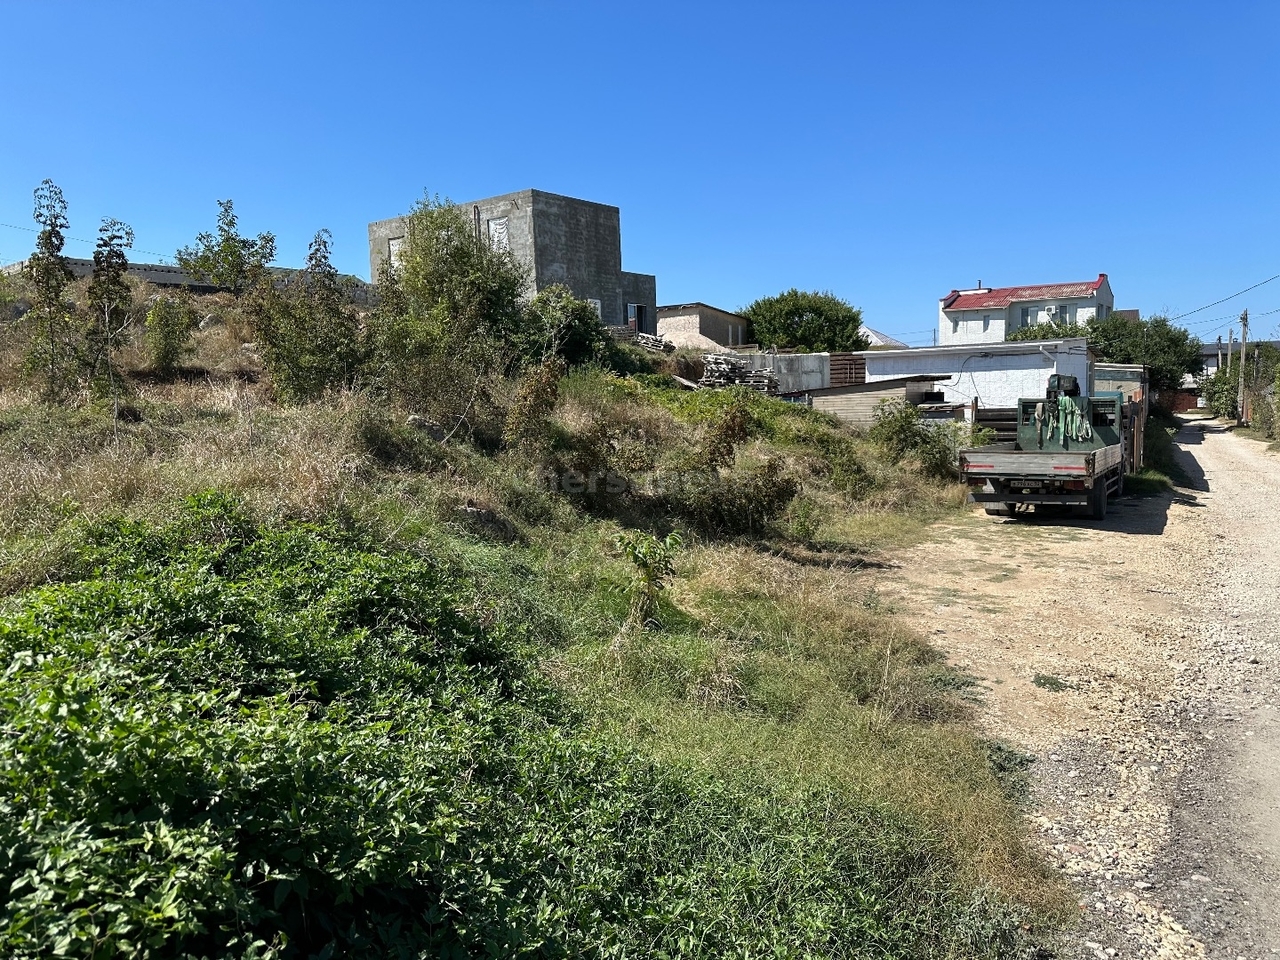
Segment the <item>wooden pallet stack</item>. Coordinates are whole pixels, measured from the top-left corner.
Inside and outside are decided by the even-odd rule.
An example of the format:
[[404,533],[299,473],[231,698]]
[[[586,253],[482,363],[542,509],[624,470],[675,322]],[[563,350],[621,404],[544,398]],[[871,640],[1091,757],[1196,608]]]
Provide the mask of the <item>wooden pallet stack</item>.
[[675,345],[666,340],[662,337],[644,333],[637,333],[635,338],[637,345],[646,350],[662,353],[671,352],[675,350]]
[[742,361],[734,357],[720,354],[707,354],[703,356],[704,373],[699,382],[700,386],[717,389],[721,389],[732,386],[745,386],[763,393],[774,394],[778,393],[778,381],[772,369],[767,368],[756,370],[750,368]]

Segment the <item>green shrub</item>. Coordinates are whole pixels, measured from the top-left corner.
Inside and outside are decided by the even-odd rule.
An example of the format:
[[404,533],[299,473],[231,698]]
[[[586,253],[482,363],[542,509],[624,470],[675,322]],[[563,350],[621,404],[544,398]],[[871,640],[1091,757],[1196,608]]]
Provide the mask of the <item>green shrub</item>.
[[348,305],[347,284],[330,262],[331,240],[328,231],[321,230],[313,239],[305,268],[290,276],[279,290],[268,277],[255,288],[250,308],[258,336],[262,342],[263,358],[277,394],[291,403],[317,399],[328,391],[352,386],[358,377],[366,354],[360,320]]
[[925,475],[939,480],[955,477],[958,451],[964,446],[981,446],[993,441],[994,433],[989,430],[973,429],[967,422],[951,420],[934,423],[924,421],[917,407],[903,400],[884,400],[877,406],[869,436],[895,464],[909,457],[916,459]]
[[308,524],[257,526],[226,497],[206,494],[168,527],[107,520],[85,534],[82,578],[28,592],[0,604],[0,723],[7,737],[0,766],[0,954],[20,960],[51,956],[237,957],[598,956],[1008,956],[1020,936],[1019,917],[997,900],[976,901],[952,888],[956,864],[918,823],[832,792],[789,796],[766,784],[663,766],[580,727],[533,665],[554,626],[543,617],[499,617],[459,572],[421,555],[384,552],[358,538]]
[[190,347],[191,336],[196,320],[194,310],[186,299],[162,294],[155,299],[145,317],[145,342],[153,369],[162,376],[172,376],[181,358]]

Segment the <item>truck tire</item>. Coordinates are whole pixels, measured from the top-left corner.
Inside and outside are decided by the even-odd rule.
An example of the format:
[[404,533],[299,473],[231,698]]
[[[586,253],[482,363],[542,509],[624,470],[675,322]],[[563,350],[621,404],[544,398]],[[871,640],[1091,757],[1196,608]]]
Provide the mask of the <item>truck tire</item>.
[[1105,520],[1107,513],[1107,481],[1103,479],[1096,483],[1092,490],[1091,497],[1091,516],[1093,520],[1098,521]]

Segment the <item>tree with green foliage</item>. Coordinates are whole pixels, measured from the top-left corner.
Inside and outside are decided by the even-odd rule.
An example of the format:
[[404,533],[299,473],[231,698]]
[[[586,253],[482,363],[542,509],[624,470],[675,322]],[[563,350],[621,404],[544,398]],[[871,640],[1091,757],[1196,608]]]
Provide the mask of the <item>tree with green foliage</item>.
[[504,420],[494,391],[500,379],[521,362],[521,347],[526,337],[528,268],[509,251],[497,249],[476,236],[472,222],[450,202],[427,196],[407,217],[405,242],[394,263],[385,263],[378,279],[379,303],[368,319],[374,380],[383,391],[439,423],[451,435],[460,430],[491,443],[500,442]]
[[869,343],[862,331],[862,315],[860,310],[829,292],[803,292],[793,288],[778,295],[758,299],[739,312],[749,320],[751,328],[750,338],[765,347],[794,348],[820,352],[868,349]]
[[1186,374],[1196,375],[1203,370],[1200,341],[1183,328],[1174,326],[1167,317],[1157,315],[1146,319],[1134,319],[1112,311],[1106,318],[1090,320],[1083,324],[1057,321],[1029,325],[1010,334],[1007,339],[1017,341],[1086,337],[1091,348],[1101,361],[1110,363],[1143,364],[1150,368],[1150,383],[1155,390],[1171,390],[1179,388]]
[[33,303],[30,315],[35,327],[28,362],[28,367],[43,380],[44,399],[54,402],[64,401],[76,386],[79,360],[79,337],[74,318],[74,305],[66,300],[65,291],[74,276],[62,252],[68,227],[67,206],[62,190],[46,178],[34,192],[34,218],[41,227],[35,251],[27,261],[24,269],[33,289]]
[[331,232],[323,229],[316,234],[310,246],[305,268],[289,277],[279,290],[265,274],[251,293],[249,311],[262,344],[263,358],[276,392],[286,401],[299,402],[315,399],[330,390],[352,387],[358,377],[365,352],[359,318],[350,307],[348,284],[331,263]]
[[154,372],[164,377],[173,377],[179,361],[190,346],[191,335],[196,323],[195,311],[186,295],[165,295],[156,297],[147,312],[145,320],[145,342]]
[[513,339],[521,356],[535,362],[542,362],[558,356],[571,366],[586,362],[600,355],[606,346],[607,336],[600,318],[591,304],[575,297],[565,285],[554,284],[538,292],[528,305],[526,319]]
[[134,235],[132,228],[118,220],[107,218],[102,221],[93,258],[93,269],[88,291],[87,303],[89,316],[85,336],[87,349],[86,370],[91,384],[101,391],[104,382],[118,411],[121,377],[114,364],[114,354],[132,319],[132,294],[126,279],[129,264],[126,251],[132,246]]
[[229,289],[238,296],[255,284],[270,263],[274,261],[276,249],[274,235],[269,232],[260,233],[255,240],[238,234],[238,221],[232,200],[218,200],[219,212],[215,234],[203,232],[198,235],[193,246],[180,248],[175,256],[178,266],[196,279]]

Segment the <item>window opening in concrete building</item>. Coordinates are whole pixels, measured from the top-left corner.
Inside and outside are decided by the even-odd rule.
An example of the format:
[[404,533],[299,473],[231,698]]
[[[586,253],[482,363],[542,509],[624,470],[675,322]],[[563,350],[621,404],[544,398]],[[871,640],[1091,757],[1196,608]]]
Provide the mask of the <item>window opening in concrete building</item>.
[[602,318],[602,304],[600,300],[591,298],[587,298],[586,302],[593,308],[598,318]]
[[388,257],[393,263],[397,263],[403,246],[404,237],[401,237],[388,239]]
[[990,322],[990,315],[984,315],[982,319],[982,328],[985,333],[989,330]]
[[490,242],[493,249],[505,252],[510,250],[510,243],[507,217],[488,219],[488,226]]

